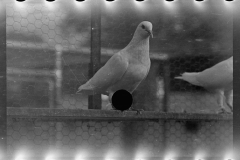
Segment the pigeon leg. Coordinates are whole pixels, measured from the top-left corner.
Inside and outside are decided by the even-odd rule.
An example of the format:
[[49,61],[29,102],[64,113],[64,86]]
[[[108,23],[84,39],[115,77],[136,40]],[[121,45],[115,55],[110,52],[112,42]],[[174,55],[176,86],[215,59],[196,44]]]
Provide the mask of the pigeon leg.
[[109,103],[112,103],[112,99],[113,93],[111,91],[109,94]]
[[222,91],[218,91],[217,94],[217,103],[220,108],[218,111],[218,114],[226,113],[227,112],[225,108],[223,103],[224,97],[224,92],[221,90]]
[[112,106],[113,105],[109,102],[110,103],[107,103],[106,107]]
[[113,94],[109,94],[108,98],[108,102],[105,107],[110,110],[117,110],[112,104],[111,99]]
[[225,91],[225,92],[224,95],[225,93],[226,103],[233,113],[233,90],[227,90],[229,91]]

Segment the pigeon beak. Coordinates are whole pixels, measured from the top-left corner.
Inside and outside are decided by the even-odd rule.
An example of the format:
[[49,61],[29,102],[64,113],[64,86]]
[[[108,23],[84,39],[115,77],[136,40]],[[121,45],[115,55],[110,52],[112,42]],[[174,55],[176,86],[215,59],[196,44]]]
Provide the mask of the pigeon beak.
[[152,31],[147,30],[147,31],[149,35],[149,37],[150,35],[152,39],[153,37]]
[[153,37],[153,35],[152,30],[150,33],[152,39]]

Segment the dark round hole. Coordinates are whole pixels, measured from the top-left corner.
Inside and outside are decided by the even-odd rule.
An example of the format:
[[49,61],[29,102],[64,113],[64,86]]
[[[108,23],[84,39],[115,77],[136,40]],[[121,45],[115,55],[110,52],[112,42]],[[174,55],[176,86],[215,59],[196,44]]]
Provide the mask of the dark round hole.
[[127,110],[131,107],[133,100],[131,93],[127,92],[129,91],[123,90],[119,90],[115,92],[112,97],[112,104],[115,109],[120,110],[122,111]]
[[15,0],[19,2],[24,2],[26,0]]
[[56,0],[54,0],[47,0],[45,1],[52,2]]

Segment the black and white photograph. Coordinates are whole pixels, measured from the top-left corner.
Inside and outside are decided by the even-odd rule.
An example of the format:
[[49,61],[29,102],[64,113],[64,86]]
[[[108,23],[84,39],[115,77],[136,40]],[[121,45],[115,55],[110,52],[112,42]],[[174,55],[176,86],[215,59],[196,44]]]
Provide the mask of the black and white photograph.
[[1,0],[0,5],[0,138],[0,160],[238,160],[237,154],[234,148],[234,138],[233,115],[236,103],[234,103],[233,67],[237,62],[233,53],[234,19],[233,17],[238,0],[61,0]]

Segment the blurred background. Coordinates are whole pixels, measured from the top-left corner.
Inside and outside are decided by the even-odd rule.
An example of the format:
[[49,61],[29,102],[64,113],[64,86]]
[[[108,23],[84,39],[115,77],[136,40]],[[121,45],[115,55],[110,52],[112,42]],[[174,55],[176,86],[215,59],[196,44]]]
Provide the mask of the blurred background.
[[[168,110],[175,112],[180,112],[183,110],[190,112],[214,112],[216,105],[214,95],[207,92],[201,88],[180,80],[174,80],[173,77],[177,76],[184,72],[192,72],[201,71],[212,66],[218,62],[224,60],[232,55],[232,10],[223,2],[210,1],[200,2],[190,1],[192,2],[181,1],[171,2],[147,0],[149,1],[140,2],[129,0],[109,2],[102,1],[101,10],[101,59],[102,65],[115,53],[123,48],[129,43],[138,24],[142,21],[146,20],[152,22],[154,38],[150,40],[150,52],[152,64],[150,72],[147,78],[137,89],[133,94],[135,107],[151,111],[162,111],[164,92],[164,73],[168,71],[169,75]],[[75,95],[77,88],[89,79],[90,47],[91,25],[90,2],[67,2],[63,0],[54,2],[48,4],[43,1],[30,0],[21,4],[12,2],[7,4],[7,71],[8,107],[17,107],[46,108],[53,107],[70,109],[72,108],[87,109],[88,104],[87,97],[83,95]],[[107,99],[103,97],[102,109],[111,109],[106,107]],[[166,62],[169,67],[167,71],[164,68]]]
[[[147,0],[140,2],[133,0],[117,0],[113,2],[107,2],[102,0],[100,4],[101,10],[101,60],[102,66],[115,53],[123,48],[129,43],[138,24],[143,21],[150,21],[153,25],[153,37],[150,41],[151,68],[147,77],[133,94],[134,102],[133,107],[150,111],[163,111],[166,105],[168,112],[207,113],[215,113],[218,108],[215,95],[200,87],[194,86],[186,82],[173,79],[184,72],[195,72],[204,70],[225,59],[232,56],[233,32],[233,23],[231,6],[224,1],[208,0],[201,2],[182,0],[171,2],[166,2],[162,0]],[[54,2],[50,2],[35,0],[30,0],[20,3],[13,0],[8,0],[6,4],[7,39],[7,107],[37,108],[88,109],[88,97],[83,95],[76,95],[77,88],[89,79],[89,72],[91,37],[91,0],[87,0],[83,2],[77,2],[73,0],[58,0]],[[66,121],[60,122],[40,120],[27,120],[9,119],[8,124],[8,148],[10,153],[15,153],[18,148],[33,146],[33,150],[44,150],[48,147],[56,149],[56,146],[65,148],[64,150],[71,150],[91,148],[96,155],[102,155],[102,149],[116,147],[120,155],[119,149],[125,149],[130,155],[138,151],[144,150],[144,154],[158,156],[169,142],[169,148],[176,148],[185,155],[195,154],[195,148],[206,150],[211,154],[218,154],[230,147],[232,143],[232,121],[213,121],[185,122],[172,120],[167,122],[162,121],[156,122],[124,122]],[[109,100],[102,95],[102,110],[108,110],[112,107],[105,107]],[[117,155],[116,151],[111,151],[112,155]]]

